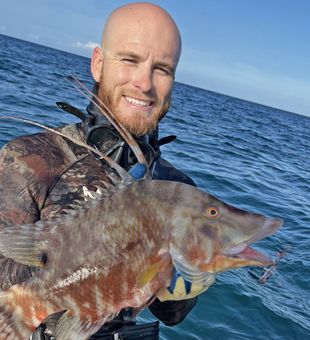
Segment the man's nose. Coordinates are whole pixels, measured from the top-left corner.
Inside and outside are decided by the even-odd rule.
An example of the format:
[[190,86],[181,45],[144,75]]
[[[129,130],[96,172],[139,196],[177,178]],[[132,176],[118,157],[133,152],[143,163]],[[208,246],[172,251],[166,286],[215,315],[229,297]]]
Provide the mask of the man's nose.
[[151,69],[147,67],[144,67],[137,70],[137,73],[133,81],[133,85],[138,88],[143,92],[145,93],[151,91],[153,87],[153,73]]

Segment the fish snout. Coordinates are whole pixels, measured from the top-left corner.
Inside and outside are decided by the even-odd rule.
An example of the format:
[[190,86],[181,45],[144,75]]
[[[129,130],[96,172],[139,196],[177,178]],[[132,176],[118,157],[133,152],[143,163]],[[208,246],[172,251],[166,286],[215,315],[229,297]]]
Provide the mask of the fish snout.
[[277,231],[283,224],[284,223],[283,219],[278,218],[274,218],[270,223],[271,224],[270,229],[274,231],[273,232]]
[[[283,224],[283,219],[265,217],[265,219],[260,221],[259,225],[252,229],[250,233],[246,237],[242,238],[240,234],[235,238],[230,239],[230,242],[221,242],[226,245],[225,249],[219,250],[208,263],[205,263],[199,266],[200,270],[215,273],[246,266],[266,266],[274,264],[274,261],[262,253],[249,247],[249,245],[266,237],[276,232]],[[227,247],[227,243],[231,243],[229,247]]]

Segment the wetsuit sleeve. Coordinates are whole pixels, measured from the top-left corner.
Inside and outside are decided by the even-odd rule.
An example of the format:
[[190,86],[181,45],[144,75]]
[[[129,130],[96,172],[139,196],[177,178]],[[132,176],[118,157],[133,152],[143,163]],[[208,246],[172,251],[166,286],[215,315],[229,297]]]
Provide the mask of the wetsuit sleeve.
[[191,299],[176,301],[168,301],[160,302],[157,298],[149,307],[149,308],[153,315],[161,321],[168,326],[173,326],[183,321],[187,315],[192,309],[195,305],[197,301],[197,296],[196,298]]
[[[14,142],[8,144],[0,150],[0,229],[8,227],[18,224],[36,222],[39,217],[39,212],[36,200],[33,180],[34,178],[32,170],[27,166],[27,162],[24,158],[24,153]],[[6,258],[0,255],[0,290],[8,289],[12,284],[23,281],[31,276],[29,267],[15,262],[14,260]]]

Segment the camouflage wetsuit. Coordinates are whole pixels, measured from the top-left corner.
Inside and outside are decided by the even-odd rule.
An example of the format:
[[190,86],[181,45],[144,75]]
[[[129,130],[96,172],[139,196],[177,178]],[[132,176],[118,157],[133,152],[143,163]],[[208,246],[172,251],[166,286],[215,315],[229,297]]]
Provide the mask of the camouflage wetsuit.
[[[2,148],[0,152],[0,224],[1,228],[24,223],[32,223],[40,220],[45,220],[59,213],[72,202],[78,199],[83,199],[89,190],[96,191],[96,186],[101,186],[102,180],[106,180],[106,174],[107,168],[86,149],[50,132],[44,132],[33,135],[20,137],[12,141]],[[157,300],[149,307],[153,314],[167,325],[172,325],[181,322],[196,303],[196,299],[172,302],[161,302]],[[15,262],[11,259],[3,258],[0,254],[0,288],[4,290],[15,283],[23,281],[31,276],[31,270],[26,266]],[[192,180],[184,174],[176,169],[168,162],[158,156],[153,168],[153,178],[180,181],[195,185]],[[83,124],[75,124],[59,129],[65,134],[84,140],[84,133]]]

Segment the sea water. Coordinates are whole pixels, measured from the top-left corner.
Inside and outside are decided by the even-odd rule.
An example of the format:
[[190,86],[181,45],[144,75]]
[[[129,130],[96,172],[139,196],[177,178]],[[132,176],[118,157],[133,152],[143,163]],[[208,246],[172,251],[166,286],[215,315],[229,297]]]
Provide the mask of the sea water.
[[[264,269],[238,269],[219,275],[215,284],[199,298],[196,306],[182,323],[174,327],[161,326],[161,339],[169,340],[192,339],[210,339],[214,340],[233,339],[310,339],[310,173],[310,118],[182,84],[175,83],[171,109],[160,125],[160,136],[177,135],[176,141],[162,147],[163,156],[194,179],[199,187],[226,202],[240,208],[284,219],[284,225],[276,234],[257,243],[255,247],[274,258],[281,253],[278,264],[273,273],[263,285],[256,278],[264,273]],[[89,59],[61,51],[0,35],[0,116],[11,115],[35,120],[53,127],[76,122],[75,118],[57,108],[54,102],[64,101],[84,110],[87,103],[64,77],[73,74],[91,89],[93,84],[89,69]],[[17,136],[37,132],[38,128],[14,121],[0,120],[0,146]],[[146,311],[139,317],[139,323],[154,320],[150,312]]]

